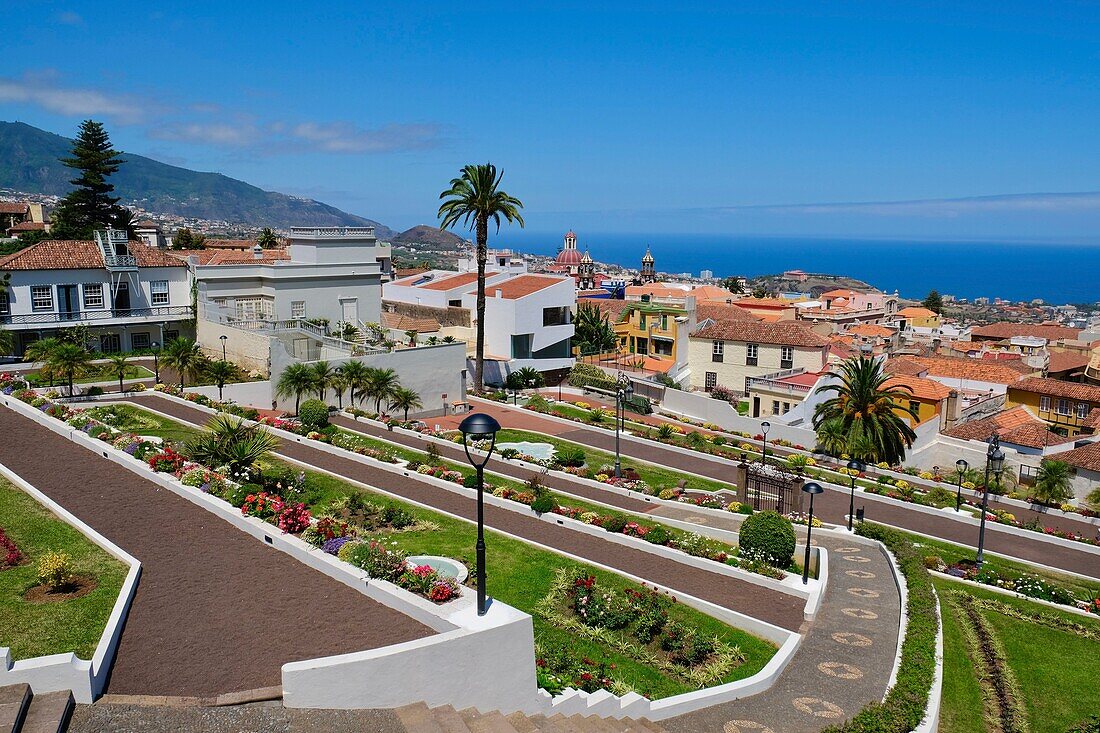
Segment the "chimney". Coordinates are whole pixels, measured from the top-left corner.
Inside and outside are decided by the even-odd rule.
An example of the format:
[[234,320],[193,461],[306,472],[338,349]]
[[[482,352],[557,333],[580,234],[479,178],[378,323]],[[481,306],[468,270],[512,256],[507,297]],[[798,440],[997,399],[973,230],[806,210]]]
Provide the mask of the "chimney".
[[257,260],[263,260],[263,249],[258,242],[253,246],[252,251],[253,258]]
[[949,430],[957,424],[961,416],[961,410],[962,404],[957,390],[951,390],[944,403],[941,415],[941,432]]
[[495,298],[500,299],[503,297],[503,293],[502,289],[496,289],[495,292]]

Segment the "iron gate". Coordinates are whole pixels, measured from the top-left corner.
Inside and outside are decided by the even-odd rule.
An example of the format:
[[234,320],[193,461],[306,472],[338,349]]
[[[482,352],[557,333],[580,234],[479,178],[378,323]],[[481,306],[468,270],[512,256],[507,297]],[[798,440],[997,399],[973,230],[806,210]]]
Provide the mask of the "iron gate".
[[755,511],[775,511],[782,515],[798,511],[798,499],[797,490],[793,478],[782,474],[774,475],[757,470],[749,469],[747,473],[746,492],[748,500]]

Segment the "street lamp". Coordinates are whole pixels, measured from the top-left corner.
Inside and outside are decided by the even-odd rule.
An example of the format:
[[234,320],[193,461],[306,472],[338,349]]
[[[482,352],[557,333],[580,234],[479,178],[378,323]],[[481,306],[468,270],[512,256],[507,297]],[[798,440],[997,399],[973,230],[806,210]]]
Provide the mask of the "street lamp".
[[815,482],[806,483],[801,490],[810,495],[809,509],[807,527],[806,548],[804,558],[802,582],[805,586],[808,582],[811,543],[811,537],[813,517],[813,506],[814,496],[818,494],[823,493],[824,489],[821,485]]
[[986,514],[989,495],[989,473],[993,472],[998,483],[1004,465],[1005,455],[999,446],[999,438],[995,431],[990,439],[987,455],[985,474],[985,483],[981,508],[979,539],[976,561],[979,570],[983,562],[984,556],[984,539],[986,520]]
[[855,512],[854,505],[854,492],[858,475],[865,470],[865,465],[860,461],[853,459],[848,462],[847,467],[849,473],[851,489],[850,498],[850,506],[848,516],[848,530],[853,531],[853,517]]
[[[477,486],[477,540],[476,544],[477,602],[477,612],[480,617],[487,612],[486,589],[486,550],[484,536],[484,505],[483,501],[484,483],[484,468],[490,458],[495,445],[496,435],[502,426],[492,417],[483,413],[475,413],[466,417],[459,425],[459,429],[463,436],[464,449],[468,460],[476,470]],[[470,438],[476,441],[488,438],[491,442],[483,458],[478,461],[470,451]]]
[[761,463],[766,463],[767,453],[767,437],[770,427],[770,422],[766,421],[761,423],[761,429],[763,437],[763,445]]
[[616,390],[616,408],[615,423],[616,427],[615,438],[615,478],[622,478],[620,446],[621,421],[625,423],[625,401],[632,399],[634,391],[631,380],[625,374],[619,373]]
[[968,470],[969,466],[968,462],[963,459],[956,460],[956,468],[958,476],[958,482],[956,502],[956,512],[960,512],[962,498],[961,495],[961,490],[965,472]]
[[226,348],[227,336],[223,334],[219,337],[221,342],[222,347],[223,357],[222,361],[226,361]]
[[154,360],[155,384],[160,384],[159,373],[159,355],[160,343],[154,340],[151,344]]

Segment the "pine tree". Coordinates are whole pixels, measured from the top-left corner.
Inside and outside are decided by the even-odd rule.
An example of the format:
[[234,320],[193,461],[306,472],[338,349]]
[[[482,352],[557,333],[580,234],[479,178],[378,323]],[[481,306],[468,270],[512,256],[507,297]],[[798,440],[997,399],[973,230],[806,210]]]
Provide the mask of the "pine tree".
[[91,120],[85,120],[73,145],[72,157],[60,159],[64,165],[79,171],[79,175],[69,182],[76,187],[60,201],[52,216],[51,236],[60,239],[91,239],[95,229],[114,224],[119,221],[123,211],[118,205],[119,198],[112,196],[115,187],[107,179],[117,171],[123,161],[112,147],[107,133],[102,124]]
[[943,307],[943,303],[942,296],[935,290],[931,290],[922,303],[924,307],[938,314],[942,313]]

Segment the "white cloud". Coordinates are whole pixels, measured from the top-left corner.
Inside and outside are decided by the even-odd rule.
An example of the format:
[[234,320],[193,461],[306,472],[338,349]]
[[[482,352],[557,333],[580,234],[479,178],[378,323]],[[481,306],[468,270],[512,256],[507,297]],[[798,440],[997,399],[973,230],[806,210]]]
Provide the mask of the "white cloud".
[[308,122],[295,125],[290,131],[294,137],[311,145],[320,150],[330,152],[372,153],[434,148],[440,143],[440,126],[433,124],[390,124],[374,129],[360,129],[347,122],[321,123]]
[[105,116],[125,124],[135,123],[144,117],[144,110],[137,102],[123,95],[110,95],[94,89],[67,88],[54,85],[49,79],[24,77],[23,79],[0,78],[0,102],[30,104],[58,114],[74,116]]
[[174,123],[168,125],[151,127],[148,134],[153,138],[163,140],[210,144],[229,147],[249,147],[257,144],[264,138],[264,134],[252,124],[206,123]]

